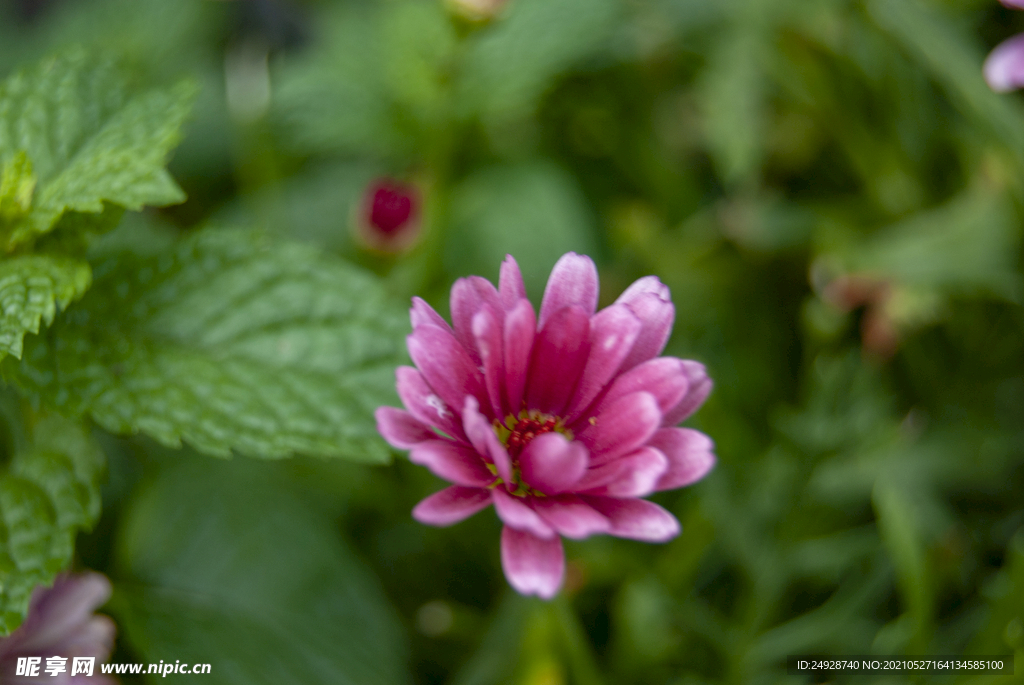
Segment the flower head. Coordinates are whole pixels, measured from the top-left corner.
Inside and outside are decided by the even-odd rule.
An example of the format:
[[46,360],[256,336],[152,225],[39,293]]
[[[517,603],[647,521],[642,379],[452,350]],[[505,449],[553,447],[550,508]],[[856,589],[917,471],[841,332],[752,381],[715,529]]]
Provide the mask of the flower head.
[[418,237],[420,226],[420,202],[419,193],[415,186],[398,182],[392,179],[381,178],[371,183],[365,191],[357,222],[358,236],[370,248],[384,252],[399,252],[409,247]]
[[[1020,34],[1005,41],[992,50],[985,62],[983,69],[984,76],[990,87],[997,92],[1005,92],[1024,87],[1024,34]],[[1024,0],[1000,0],[1004,6],[1016,9],[1024,9]]]
[[502,566],[511,585],[520,593],[552,598],[562,584],[565,562],[560,536],[578,539],[599,533],[659,543],[679,534],[678,521],[664,509],[641,498],[653,492],[681,487],[701,479],[714,464],[711,439],[695,430],[674,427],[701,406],[712,386],[701,363],[659,356],[669,336],[675,313],[667,288],[652,276],[636,281],[609,307],[597,312],[598,277],[591,259],[570,252],[559,260],[550,277],[536,317],[516,262],[508,256],[501,268],[499,288],[479,276],[458,280],[451,290],[452,327],[420,298],[413,298],[408,349],[417,368],[402,367],[397,370],[397,390],[408,411],[382,406],[376,413],[379,433],[398,449],[411,449],[410,459],[454,484],[418,503],[412,515],[422,523],[441,526],[453,524],[492,504],[504,525],[501,544]]
[[[41,657],[44,668],[47,658],[57,656],[67,658],[66,670],[47,680],[55,685],[114,685],[115,680],[101,674],[98,665],[110,656],[116,630],[110,618],[92,613],[109,598],[111,590],[109,580],[97,573],[74,574],[63,574],[57,577],[52,587],[37,587],[32,595],[27,616],[22,625],[7,637],[0,639],[0,682],[16,685],[28,685],[37,681],[40,677],[24,677],[15,675],[19,657]],[[80,674],[71,676],[74,657],[94,657],[97,663],[91,676]]]

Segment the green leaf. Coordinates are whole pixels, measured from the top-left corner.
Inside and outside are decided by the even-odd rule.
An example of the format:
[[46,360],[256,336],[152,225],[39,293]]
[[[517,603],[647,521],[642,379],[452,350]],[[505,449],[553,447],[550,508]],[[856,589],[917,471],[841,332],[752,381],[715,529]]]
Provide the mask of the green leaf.
[[32,590],[38,584],[49,584],[57,573],[66,568],[71,561],[76,532],[91,528],[98,516],[100,508],[100,480],[105,464],[104,456],[83,426],[55,415],[23,415],[5,401],[3,410],[15,439],[14,451],[7,466],[0,474],[0,634],[7,634],[19,625],[24,617]]
[[452,212],[455,228],[445,250],[450,270],[458,274],[481,274],[496,281],[499,266],[506,253],[518,258],[528,290],[537,297],[542,292],[548,275],[558,258],[568,251],[591,253],[595,250],[592,221],[586,201],[573,178],[560,168],[547,162],[540,162],[485,168],[471,176],[454,192]]
[[0,171],[0,221],[12,222],[24,216],[29,211],[37,180],[33,172],[31,163],[26,153],[20,152],[7,159]]
[[[133,94],[128,88],[125,77],[111,61],[94,61],[81,50],[44,61],[35,67],[16,73],[0,85],[0,161],[5,169],[19,167],[17,160],[26,157],[37,180],[31,208],[18,218],[0,223],[0,239],[7,251],[49,230],[66,211],[102,213],[105,201],[136,211],[146,205],[166,205],[182,201],[185,196],[164,168],[168,152],[176,145],[195,90],[190,84]],[[20,187],[24,188],[29,178],[22,169]]]
[[470,45],[465,57],[465,74],[461,83],[460,101],[466,111],[502,116],[530,113],[539,99],[561,73],[595,52],[613,29],[620,5],[613,0],[517,0],[508,4],[508,14]]
[[69,258],[44,255],[26,255],[0,261],[0,359],[9,354],[21,358],[24,333],[38,333],[41,323],[51,324],[58,309],[63,309],[72,301],[82,296],[91,283],[91,272],[87,264]]
[[133,505],[117,545],[128,578],[119,579],[112,608],[128,641],[151,662],[170,656],[192,663],[211,663],[211,673],[194,681],[218,684],[398,685],[412,682],[405,665],[406,641],[395,612],[370,571],[338,536],[331,518],[310,506],[308,498],[296,493],[284,469],[237,460],[219,463],[186,458],[160,474]]
[[340,260],[321,256],[315,249],[295,244],[278,244],[249,232],[206,230],[183,240],[173,251],[148,258],[120,252],[95,265],[96,282],[89,294],[42,337],[32,340],[19,367],[9,366],[21,388],[56,405],[64,412],[87,413],[104,428],[117,433],[145,432],[166,445],[177,446],[184,440],[207,454],[227,456],[233,449],[252,456],[279,457],[298,452],[373,462],[387,462],[390,453],[376,432],[372,413],[378,405],[394,403],[394,367],[404,359],[403,335],[408,331],[404,313],[388,300],[374,278]]

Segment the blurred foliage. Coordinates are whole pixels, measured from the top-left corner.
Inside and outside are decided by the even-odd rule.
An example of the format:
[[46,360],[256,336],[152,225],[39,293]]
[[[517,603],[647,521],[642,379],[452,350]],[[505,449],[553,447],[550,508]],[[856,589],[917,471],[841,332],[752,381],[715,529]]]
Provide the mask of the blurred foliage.
[[[598,260],[606,303],[637,277],[654,272],[672,288],[678,316],[668,353],[705,361],[717,388],[691,423],[716,439],[719,464],[705,481],[656,498],[683,521],[682,537],[659,547],[601,537],[567,544],[569,575],[565,595],[549,605],[509,595],[498,564],[498,522],[488,513],[443,531],[414,524],[409,509],[439,483],[401,458],[385,468],[302,457],[283,462],[215,461],[172,451],[146,438],[96,434],[110,460],[102,517],[93,533],[78,537],[78,562],[111,575],[121,636],[116,660],[209,660],[214,670],[203,682],[542,684],[809,682],[784,673],[787,654],[1010,654],[1024,664],[1024,327],[1021,250],[1024,165],[1024,107],[1019,97],[991,94],[979,74],[986,49],[1024,27],[1024,15],[983,0],[508,0],[489,21],[450,16],[442,0],[6,0],[0,3],[0,74],[12,73],[58,51],[100,49],[131,71],[137,93],[162,93],[184,76],[200,88],[169,170],[189,201],[126,219],[86,252],[69,236],[102,234],[121,219],[115,198],[88,227],[72,211],[32,257],[7,257],[0,273],[4,352],[20,353],[7,329],[27,332],[23,361],[5,360],[5,377],[43,405],[91,415],[100,427],[221,454],[345,453],[349,458],[386,459],[366,414],[344,414],[347,404],[387,402],[389,378],[363,396],[345,389],[358,380],[329,348],[347,343],[368,364],[395,364],[404,331],[383,299],[423,295],[443,312],[452,280],[474,272],[495,279],[501,256],[515,254],[537,299],[553,260],[572,249]],[[366,184],[384,174],[417,184],[424,196],[422,233],[414,249],[390,258],[363,249],[353,230]],[[27,184],[49,178],[1,145],[0,225],[24,216]],[[382,312],[377,334],[347,323],[345,305]],[[267,281],[221,257],[203,259],[203,249],[251,255]],[[285,361],[267,330],[310,346]],[[88,282],[70,277],[88,259],[97,282],[78,304]],[[30,268],[42,274],[28,290],[8,273]],[[999,678],[966,676],[928,682],[1000,683]],[[80,368],[56,386],[48,373]],[[220,311],[232,293],[251,298]],[[904,682],[859,674],[857,682]]]

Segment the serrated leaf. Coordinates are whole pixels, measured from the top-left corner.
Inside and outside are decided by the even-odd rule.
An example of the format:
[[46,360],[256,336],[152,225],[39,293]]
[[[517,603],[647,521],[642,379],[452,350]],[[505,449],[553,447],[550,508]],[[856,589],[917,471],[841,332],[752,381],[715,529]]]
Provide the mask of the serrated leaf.
[[41,323],[51,324],[58,309],[63,309],[72,301],[80,297],[88,288],[91,281],[91,272],[87,264],[69,258],[43,255],[26,255],[0,261],[0,359],[9,354],[21,358],[23,340],[25,333],[38,333]]
[[185,240],[172,252],[147,259],[124,253],[103,260],[95,266],[96,281],[90,293],[42,337],[32,340],[20,365],[8,367],[21,387],[70,413],[86,413],[113,433],[147,433],[166,445],[178,446],[182,440],[209,454],[227,455],[233,450],[254,456],[279,457],[298,452],[373,462],[386,462],[390,454],[376,433],[372,412],[377,406],[393,402],[394,369],[404,358],[405,313],[388,301],[375,278],[342,261],[297,244],[278,244],[246,232],[207,230]]
[[[8,422],[25,422],[24,433],[17,439],[14,453],[6,469],[0,473],[0,634],[7,634],[19,625],[24,617],[33,588],[40,584],[47,584],[71,562],[76,532],[91,528],[98,516],[100,508],[100,480],[105,464],[104,456],[83,426],[56,415],[24,415],[14,410],[6,410]],[[12,431],[19,435],[21,427],[12,424]]]
[[98,213],[104,210],[104,201],[135,210],[147,205],[161,206],[182,201],[185,196],[164,168],[167,155],[180,138],[180,128],[190,108],[194,87],[186,83],[167,89],[132,94],[121,71],[110,61],[95,61],[81,51],[49,59],[34,67],[16,73],[0,85],[0,161],[5,167],[20,154],[26,155],[37,180],[31,208],[25,215],[0,225],[0,239],[7,251],[49,230],[66,211]]

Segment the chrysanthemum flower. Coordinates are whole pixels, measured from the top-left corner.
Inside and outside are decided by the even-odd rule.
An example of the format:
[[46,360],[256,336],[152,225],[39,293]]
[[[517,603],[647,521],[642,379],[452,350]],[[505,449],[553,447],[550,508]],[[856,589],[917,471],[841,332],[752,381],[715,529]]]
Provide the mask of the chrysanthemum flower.
[[[1024,87],[1024,34],[1020,34],[1005,41],[996,47],[990,54],[986,60],[983,69],[984,76],[990,87],[997,92],[1006,92]],[[1024,9],[1024,0],[999,0],[1007,7],[1018,9]]]
[[[27,685],[44,680],[55,685],[115,685],[116,680],[100,673],[100,666],[110,655],[116,631],[114,624],[108,617],[94,614],[95,609],[106,602],[111,592],[110,582],[103,576],[97,573],[64,574],[57,577],[52,587],[38,587],[33,591],[27,616],[22,625],[8,636],[0,639],[0,683],[15,685]],[[39,675],[26,677],[16,675],[18,658],[41,657],[41,669]],[[95,657],[94,671],[91,676],[80,674],[71,677],[74,657]],[[47,659],[55,656],[66,658],[65,671],[52,676],[45,674]]]
[[357,235],[362,242],[372,249],[383,252],[400,252],[411,246],[419,236],[420,228],[420,201],[418,189],[413,185],[402,183],[393,179],[381,178],[370,183],[364,193],[356,223]]
[[519,268],[511,256],[502,264],[499,289],[480,276],[457,280],[451,291],[452,327],[423,300],[414,297],[408,349],[417,368],[399,367],[396,388],[408,411],[382,406],[376,413],[379,431],[395,448],[411,450],[410,459],[455,484],[419,502],[412,514],[421,523],[443,526],[453,524],[492,504],[504,524],[501,543],[502,567],[511,585],[520,593],[552,598],[562,584],[565,562],[560,536],[578,539],[599,533],[659,543],[679,535],[679,524],[668,511],[641,498],[655,491],[681,487],[701,479],[714,464],[711,440],[700,432],[675,426],[701,406],[712,386],[701,363],[659,356],[669,336],[675,313],[667,288],[654,276],[635,281],[612,305],[596,313],[599,277],[591,259],[570,252],[559,260],[549,279],[538,318],[526,295]]

